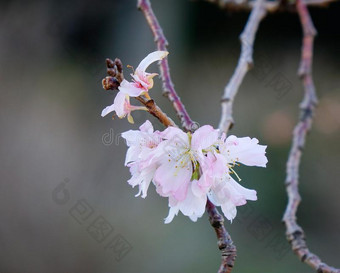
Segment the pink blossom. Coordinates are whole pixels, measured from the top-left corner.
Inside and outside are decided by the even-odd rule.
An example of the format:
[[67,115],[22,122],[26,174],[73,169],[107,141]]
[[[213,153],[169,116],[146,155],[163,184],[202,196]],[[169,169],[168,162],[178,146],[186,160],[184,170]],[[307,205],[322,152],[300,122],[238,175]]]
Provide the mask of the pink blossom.
[[158,130],[155,133],[151,122],[147,120],[144,124],[139,127],[140,130],[130,130],[126,132],[122,133],[122,137],[125,139],[128,146],[129,147],[126,156],[125,162],[125,166],[129,166],[132,177],[128,181],[129,184],[134,187],[138,185],[140,190],[136,196],[141,195],[144,199],[147,195],[147,191],[156,170],[157,166],[153,159],[153,152],[161,141]]
[[233,220],[236,216],[237,211],[236,208],[237,206],[241,206],[246,204],[247,200],[256,201],[257,199],[256,191],[254,190],[247,189],[242,186],[233,179],[230,175],[226,175],[224,180],[215,180],[208,195],[210,200],[213,204],[217,206],[221,206],[223,212],[225,216],[228,220]]
[[183,201],[186,197],[189,184],[196,174],[198,180],[201,162],[206,160],[202,150],[207,149],[217,141],[218,137],[218,131],[207,125],[205,125],[198,129],[191,136],[191,133],[185,133],[180,129],[173,127],[169,127],[160,134],[164,140],[163,143],[159,145],[158,149],[162,152],[163,156],[159,160],[160,165],[155,173],[154,180],[158,188],[158,193],[162,196],[168,197],[171,196],[179,201]]
[[[220,146],[220,152],[226,156],[230,161],[237,162],[241,163],[248,166],[252,166],[265,167],[268,161],[265,155],[265,151],[267,146],[257,144],[260,142],[255,138],[246,137],[238,138],[234,135],[230,135]],[[223,135],[222,140],[225,138]]]
[[133,74],[131,74],[132,78],[133,78],[133,82],[123,81],[119,88],[120,91],[132,97],[136,97],[147,94],[148,90],[152,88],[154,84],[153,77],[159,74],[155,73],[148,73],[145,71],[148,67],[150,65],[154,62],[158,61],[164,58],[168,55],[168,51],[156,51],[147,55],[140,63]]
[[146,108],[142,106],[134,106],[130,104],[130,101],[129,96],[121,92],[118,92],[114,100],[114,103],[110,106],[108,106],[102,111],[101,116],[103,117],[112,112],[115,111],[117,115],[119,118],[123,118],[128,115],[128,120],[130,123],[134,123],[133,119],[131,115],[131,112],[135,110],[146,110]]
[[189,217],[192,221],[196,222],[198,218],[200,218],[204,213],[207,200],[207,195],[204,193],[198,192],[194,190],[195,186],[198,182],[197,180],[193,180],[188,186],[186,198],[184,200],[180,201],[170,195],[169,200],[169,208],[170,206],[169,214],[165,220],[165,224],[169,223],[173,220],[174,216],[178,214],[180,210],[184,215]]
[[119,90],[114,100],[113,104],[107,107],[102,111],[101,116],[104,117],[109,113],[115,111],[119,118],[123,118],[127,116],[130,123],[134,122],[132,117],[131,112],[135,110],[146,110],[145,107],[138,106],[134,106],[130,104],[130,97],[137,97],[141,95],[148,96],[148,90],[153,87],[153,77],[158,73],[148,73],[145,71],[150,64],[154,62],[162,59],[168,55],[168,51],[156,51],[151,53],[141,61],[136,70],[134,74],[130,74],[133,78],[133,82],[129,82],[124,79],[118,88]]
[[147,121],[136,131],[131,130],[121,135],[127,140],[128,149],[125,163],[130,169],[132,176],[128,183],[133,186],[139,186],[139,195],[146,196],[149,185],[153,182],[159,195],[168,198],[169,206],[169,213],[164,222],[169,224],[179,212],[195,221],[204,214],[207,198],[217,206],[220,206],[226,218],[230,220],[235,219],[237,212],[236,207],[246,204],[247,200],[257,201],[256,191],[242,186],[234,179],[240,180],[235,170],[237,163],[241,163],[250,166],[266,166],[267,160],[265,153],[266,146],[259,145],[257,139],[252,139],[248,137],[240,138],[233,136],[218,138],[218,131],[208,125],[202,126],[192,134],[184,132],[178,128],[170,127],[161,132],[154,132],[151,122]]
[[[256,191],[247,189],[243,187],[232,178],[230,174],[233,174],[240,180],[234,169],[236,162],[242,163],[243,165],[265,167],[268,160],[265,155],[266,146],[260,145],[258,144],[258,140],[254,138],[252,139],[248,137],[238,138],[232,135],[225,139],[225,136],[222,137],[218,147],[218,153],[215,153],[215,163],[212,164],[212,177],[214,181],[209,194],[209,199],[216,205],[221,207],[224,214],[227,219],[231,220],[235,218],[237,212],[236,207],[246,204],[246,200],[257,201]],[[223,166],[227,166],[227,167],[223,175]]]

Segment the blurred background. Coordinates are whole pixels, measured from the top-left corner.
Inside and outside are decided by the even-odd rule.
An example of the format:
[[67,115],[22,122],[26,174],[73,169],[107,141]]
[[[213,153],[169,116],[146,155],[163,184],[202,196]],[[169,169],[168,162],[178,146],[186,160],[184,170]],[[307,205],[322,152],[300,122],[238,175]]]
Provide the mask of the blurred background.
[[[142,14],[136,8],[136,1],[89,1],[2,1],[0,5],[0,73],[1,86],[0,205],[0,273],[59,273],[202,272],[217,272],[220,262],[214,231],[210,226],[206,215],[194,223],[182,215],[177,216],[170,225],[162,224],[168,213],[167,200],[158,196],[151,186],[146,199],[136,198],[137,189],[132,189],[126,182],[130,176],[127,168],[123,166],[127,148],[119,136],[121,132],[138,127],[149,118],[157,129],[163,129],[154,118],[143,112],[134,112],[135,125],[130,125],[127,121],[100,116],[101,110],[112,102],[116,93],[102,90],[101,79],[106,75],[105,58],[119,57],[124,64],[136,67],[142,58],[155,49],[153,38]],[[261,144],[267,144],[268,168],[238,168],[244,186],[258,190],[258,201],[239,208],[236,220],[232,223],[225,223],[238,249],[235,272],[294,272],[307,273],[312,271],[292,254],[286,241],[281,220],[287,200],[284,184],[286,161],[290,147],[292,130],[298,119],[298,106],[303,94],[303,88],[296,74],[300,59],[301,29],[297,15],[293,13],[275,13],[267,16],[261,24],[255,43],[255,69],[246,76],[234,105],[235,128],[230,132],[239,136],[257,137]],[[300,185],[303,200],[298,213],[298,221],[305,229],[310,248],[328,263],[339,267],[340,235],[339,199],[340,153],[340,28],[340,3],[333,3],[329,8],[310,8],[319,35],[315,41],[314,78],[320,101],[315,122],[308,139],[301,166]],[[169,42],[169,61],[176,88],[192,118],[201,125],[210,124],[217,128],[220,114],[220,97],[237,63],[240,48],[238,39],[249,13],[224,11],[210,3],[173,0],[153,1],[153,7]],[[161,94],[160,80],[156,79],[151,94],[159,106],[175,120],[176,116],[168,101]],[[156,73],[158,69],[154,63],[148,70]],[[126,67],[125,77],[131,72]]]

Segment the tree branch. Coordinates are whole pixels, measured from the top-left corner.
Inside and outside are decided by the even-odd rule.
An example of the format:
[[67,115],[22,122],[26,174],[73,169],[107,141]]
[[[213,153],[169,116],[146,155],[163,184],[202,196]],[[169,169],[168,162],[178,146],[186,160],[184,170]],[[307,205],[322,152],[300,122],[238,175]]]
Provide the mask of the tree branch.
[[[175,90],[174,85],[171,79],[169,66],[167,58],[163,58],[159,63],[161,75],[163,86],[163,95],[167,97],[171,101],[176,112],[181,121],[183,128],[187,131],[194,131],[197,127],[196,123],[192,121],[190,117]],[[163,31],[152,9],[151,4],[149,0],[138,0],[137,7],[142,11],[153,34],[156,45],[158,50],[167,51],[168,43],[163,33]]]
[[222,253],[222,259],[220,267],[218,273],[229,273],[232,271],[236,257],[236,248],[233,243],[231,237],[227,231],[224,226],[224,219],[222,215],[218,211],[214,204],[213,204],[208,200],[206,205],[206,209],[209,216],[209,220],[211,225],[215,230],[218,241],[218,247]]
[[287,239],[291,245],[294,252],[300,259],[303,262],[309,265],[319,273],[340,273],[340,269],[334,268],[322,262],[321,259],[310,251],[306,243],[304,231],[297,223],[296,218],[297,209],[301,199],[298,188],[299,180],[299,167],[303,149],[305,144],[306,136],[311,127],[317,100],[312,74],[313,43],[316,32],[311,18],[305,3],[301,0],[297,0],[296,6],[302,26],[303,32],[303,40],[301,60],[298,73],[303,82],[305,95],[300,106],[301,111],[300,115],[300,119],[293,132],[293,141],[287,164],[287,174],[285,183],[288,197],[288,203],[283,218],[286,228],[286,233]]
[[148,109],[148,112],[158,119],[162,124],[166,127],[170,126],[177,127],[177,126],[172,119],[167,116],[156,104],[153,99],[147,100],[146,100],[140,96],[140,97],[135,98],[139,101]]
[[260,22],[266,14],[265,0],[257,0],[252,10],[244,30],[243,31],[240,36],[241,46],[241,52],[237,66],[230,80],[226,86],[224,92],[221,102],[222,110],[221,117],[219,125],[220,133],[224,132],[227,133],[229,129],[233,126],[233,120],[232,113],[233,101],[244,78],[249,69],[253,66],[253,60],[252,56],[253,52],[253,47],[255,36],[259,26]]

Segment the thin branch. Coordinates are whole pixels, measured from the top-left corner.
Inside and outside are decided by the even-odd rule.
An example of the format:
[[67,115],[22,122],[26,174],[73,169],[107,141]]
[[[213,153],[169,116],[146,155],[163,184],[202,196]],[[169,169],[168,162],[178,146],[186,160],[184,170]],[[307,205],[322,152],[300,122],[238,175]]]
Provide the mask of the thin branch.
[[137,97],[136,99],[142,103],[147,109],[147,111],[155,117],[166,127],[170,126],[177,127],[177,126],[172,119],[167,116],[156,104],[153,99],[145,100],[145,99],[141,97]]
[[301,0],[297,0],[296,5],[302,26],[303,32],[303,40],[301,60],[298,73],[303,82],[305,95],[300,106],[300,119],[294,130],[293,137],[293,141],[287,164],[287,174],[285,183],[288,197],[288,203],[283,218],[286,228],[286,233],[287,239],[291,245],[294,252],[300,259],[303,262],[309,265],[319,273],[340,273],[340,269],[334,268],[322,262],[321,259],[310,251],[306,243],[304,231],[297,223],[296,218],[297,209],[301,199],[298,188],[299,180],[299,167],[303,149],[305,144],[306,136],[310,129],[312,124],[315,108],[317,104],[317,100],[312,74],[313,43],[316,32],[311,18],[305,3]]
[[[181,121],[183,128],[187,131],[192,131],[196,129],[197,125],[196,123],[192,121],[184,106],[176,92],[170,75],[170,71],[167,58],[163,58],[159,63],[161,75],[163,86],[163,95],[167,97],[171,101],[176,112]],[[152,9],[151,4],[149,0],[138,0],[137,7],[142,11],[153,34],[156,45],[158,50],[167,51],[168,43],[164,35],[161,27]]]
[[230,236],[224,226],[224,219],[222,215],[218,211],[216,207],[208,200],[206,205],[206,209],[209,216],[209,220],[211,225],[215,230],[218,241],[218,247],[222,253],[222,258],[221,265],[219,269],[218,273],[229,273],[232,271],[236,257],[236,249]]
[[224,92],[221,102],[222,110],[221,117],[219,125],[220,133],[225,132],[226,134],[233,125],[232,108],[234,99],[243,80],[246,74],[253,65],[253,46],[256,32],[257,32],[260,23],[266,14],[265,0],[257,0],[252,10],[244,30],[240,36],[241,46],[241,52],[239,60],[236,68],[230,80],[226,86]]

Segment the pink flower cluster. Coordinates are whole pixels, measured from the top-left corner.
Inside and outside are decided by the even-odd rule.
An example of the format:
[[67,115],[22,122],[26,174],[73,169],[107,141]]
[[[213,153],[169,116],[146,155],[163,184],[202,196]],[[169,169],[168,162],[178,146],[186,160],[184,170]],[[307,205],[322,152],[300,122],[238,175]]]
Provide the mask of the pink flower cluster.
[[151,182],[155,185],[157,193],[161,196],[168,197],[170,210],[164,222],[169,224],[180,211],[194,222],[204,214],[207,198],[216,206],[220,206],[226,218],[230,220],[234,219],[237,212],[236,207],[246,204],[246,200],[257,200],[256,191],[242,187],[233,177],[239,178],[234,168],[239,163],[249,166],[265,167],[267,162],[265,154],[266,146],[259,145],[257,139],[248,137],[238,138],[232,135],[228,137],[224,135],[219,137],[219,131],[208,125],[202,126],[193,133],[186,133],[176,127],[169,127],[162,132],[154,130],[150,121],[146,121],[138,130],[130,130],[121,134],[127,143],[128,147],[125,163],[130,169],[132,177],[127,181],[132,187],[139,186],[138,196],[146,197],[149,186]]

